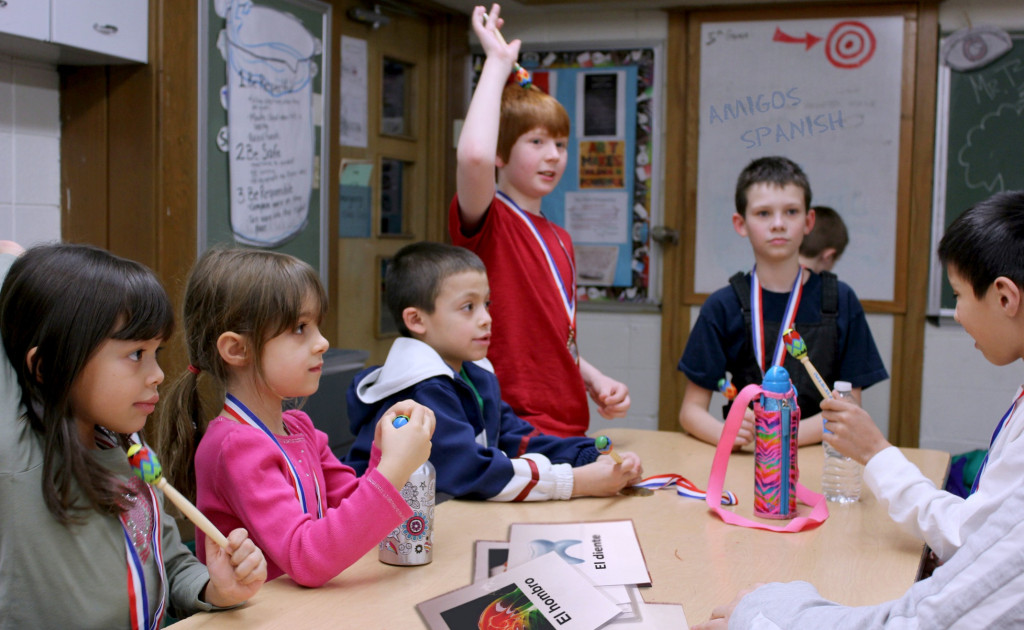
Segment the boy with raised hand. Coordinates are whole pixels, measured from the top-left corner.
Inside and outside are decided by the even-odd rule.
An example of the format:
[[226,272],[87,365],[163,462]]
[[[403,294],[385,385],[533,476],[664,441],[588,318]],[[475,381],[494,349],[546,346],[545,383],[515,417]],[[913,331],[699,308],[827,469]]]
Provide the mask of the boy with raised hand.
[[490,354],[506,400],[517,414],[545,434],[583,436],[590,425],[587,393],[596,402],[600,414],[607,419],[625,416],[630,404],[628,388],[579,357],[576,336],[576,285],[573,243],[567,232],[541,215],[541,202],[557,185],[566,167],[569,119],[561,104],[534,86],[506,85],[519,51],[520,41],[505,42],[497,30],[501,24],[499,5],[493,5],[489,15],[481,5],[475,8],[470,20],[487,56],[463,126],[457,149],[457,196],[451,203],[449,229],[453,244],[471,249],[484,260],[494,292],[493,309],[495,337]]
[[[804,237],[814,227],[815,215],[810,208],[811,190],[806,175],[798,165],[783,156],[756,158],[740,173],[736,187],[733,226],[737,234],[750,240],[756,264],[751,272],[734,274],[729,285],[713,293],[704,303],[677,368],[689,379],[678,418],[683,429],[700,439],[715,445],[721,437],[723,424],[708,412],[712,392],[727,372],[738,390],[749,384],[761,382],[764,372],[774,365],[784,365],[796,387],[801,414],[799,444],[819,443],[823,432],[819,407],[822,397],[799,361],[787,354],[781,333],[793,327],[807,344],[809,358],[828,384],[840,379],[852,382],[854,397],[859,404],[861,390],[888,377],[870,331],[862,308],[853,290],[829,272],[817,274],[801,266],[798,253]],[[754,441],[753,412],[749,408],[733,447],[739,448]]]
[[[824,599],[806,582],[773,583],[740,593],[732,603],[716,608],[708,622],[693,628],[844,628],[848,627],[953,628],[1015,628],[1024,626],[1024,437],[1024,387],[1016,389],[1005,415],[996,424],[990,448],[971,495],[965,499],[938,488],[883,437],[866,411],[841,400],[825,400],[821,406],[830,432],[824,439],[839,451],[866,465],[864,479],[892,518],[924,539],[942,563],[928,579],[917,582],[901,599],[870,607],[844,607]],[[970,208],[949,226],[937,249],[957,299],[956,318],[988,361],[996,365],[1008,365],[1024,358],[1024,192],[1000,193]]]
[[842,255],[849,242],[848,230],[841,216],[833,208],[826,206],[815,206],[812,210],[815,216],[814,227],[803,240],[800,247],[800,264],[816,273],[824,271],[831,271]]
[[589,496],[610,496],[639,479],[642,472],[639,458],[633,453],[621,452],[621,465],[596,451],[593,438],[540,435],[503,402],[497,379],[486,357],[492,340],[488,276],[480,258],[466,249],[445,244],[424,242],[405,246],[392,259],[386,277],[386,303],[403,336],[395,341],[383,366],[366,369],[355,377],[347,395],[352,433],[357,437],[345,460],[360,473],[368,464],[376,421],[394,401],[412,399],[433,410],[436,420],[430,459],[436,470],[436,491],[457,497],[501,501],[534,501]]

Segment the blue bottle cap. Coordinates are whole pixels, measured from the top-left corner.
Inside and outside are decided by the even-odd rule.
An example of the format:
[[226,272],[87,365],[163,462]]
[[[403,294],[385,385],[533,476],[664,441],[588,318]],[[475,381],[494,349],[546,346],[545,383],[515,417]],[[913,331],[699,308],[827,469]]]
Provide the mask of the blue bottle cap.
[[762,388],[767,391],[778,394],[783,394],[788,392],[791,386],[788,373],[786,369],[780,366],[772,366],[765,374],[762,384]]

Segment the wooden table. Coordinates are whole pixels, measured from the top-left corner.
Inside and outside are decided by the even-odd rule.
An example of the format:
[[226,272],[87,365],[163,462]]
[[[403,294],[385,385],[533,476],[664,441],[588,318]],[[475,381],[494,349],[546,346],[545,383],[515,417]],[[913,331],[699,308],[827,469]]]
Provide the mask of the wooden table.
[[[507,503],[448,501],[437,506],[432,564],[418,567],[393,567],[378,562],[376,548],[330,583],[318,589],[301,588],[285,576],[266,584],[246,606],[232,611],[199,614],[176,624],[175,628],[239,628],[301,627],[306,628],[346,627],[400,629],[424,626],[414,604],[471,583],[473,550],[475,540],[507,540],[508,526],[516,522],[555,522],[633,519],[654,585],[640,590],[645,601],[682,603],[689,623],[705,621],[714,606],[731,600],[738,590],[756,582],[803,580],[813,583],[824,597],[849,605],[872,605],[901,596],[916,579],[924,544],[895,526],[867,488],[859,503],[846,506],[830,504],[831,517],[817,529],[789,535],[727,525],[709,512],[703,502],[679,497],[667,489],[648,497],[585,498],[559,502]],[[621,429],[607,430],[617,450],[638,452],[644,463],[645,474],[680,473],[704,489],[715,448],[679,433]],[[734,510],[751,517],[753,486],[753,455],[745,452],[732,455],[725,487],[738,495],[740,503]],[[908,457],[939,485],[945,480],[950,456],[940,451],[904,449]],[[802,483],[819,491],[823,456],[820,444],[799,449]]]

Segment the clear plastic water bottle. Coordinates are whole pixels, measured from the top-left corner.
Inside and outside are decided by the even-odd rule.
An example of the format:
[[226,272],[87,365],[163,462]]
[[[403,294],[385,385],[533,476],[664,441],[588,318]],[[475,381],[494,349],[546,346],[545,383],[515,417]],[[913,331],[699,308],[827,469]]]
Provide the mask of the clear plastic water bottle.
[[415,470],[401,490],[402,496],[413,511],[413,515],[389,533],[379,544],[379,560],[384,563],[393,565],[408,566],[429,564],[432,560],[432,533],[434,520],[436,472],[429,460]]
[[[823,493],[828,501],[843,504],[857,502],[861,494],[863,466],[851,458],[843,455],[823,441],[825,454],[822,481]],[[854,401],[851,391],[852,387],[850,382],[842,381],[835,381],[836,398]]]

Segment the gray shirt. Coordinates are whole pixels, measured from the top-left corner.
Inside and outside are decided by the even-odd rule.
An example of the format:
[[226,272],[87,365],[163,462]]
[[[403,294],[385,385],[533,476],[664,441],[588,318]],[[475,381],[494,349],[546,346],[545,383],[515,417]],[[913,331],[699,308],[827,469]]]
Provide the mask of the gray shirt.
[[[126,551],[123,529],[117,517],[91,511],[83,524],[66,527],[55,520],[45,505],[42,492],[43,439],[31,429],[20,410],[20,392],[12,366],[0,350],[0,629],[53,628],[130,628]],[[197,599],[209,578],[207,570],[182,543],[174,519],[163,511],[163,495],[158,492],[163,514],[162,546],[169,585],[169,611],[178,618],[210,607]],[[125,453],[119,448],[92,452],[96,462],[126,479],[132,474]],[[160,581],[154,554],[150,553],[144,567],[150,609],[154,611],[160,600]],[[0,254],[0,281],[6,274],[15,257]]]

